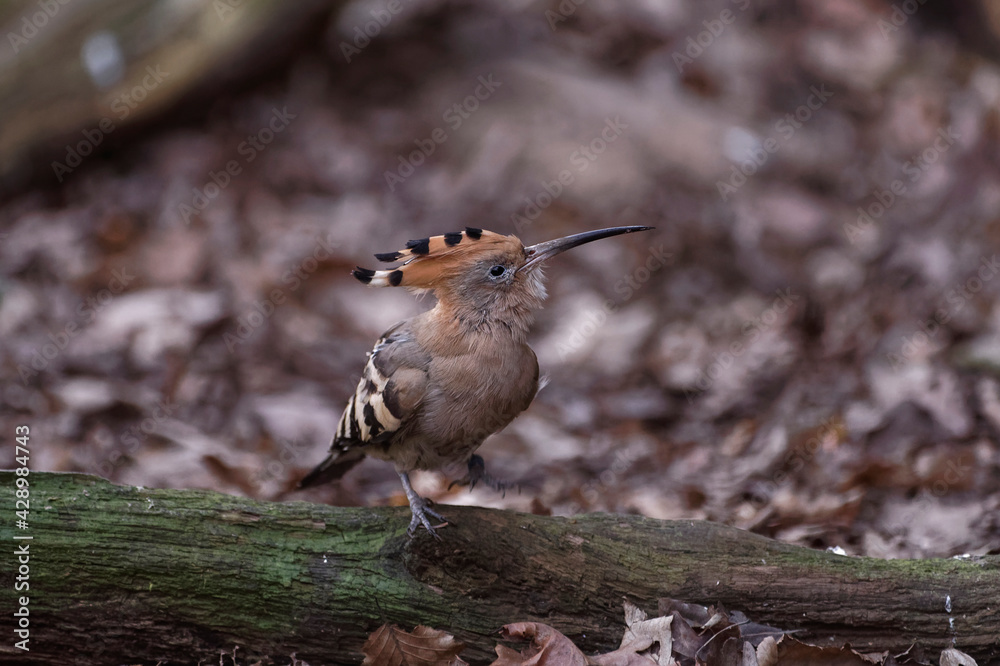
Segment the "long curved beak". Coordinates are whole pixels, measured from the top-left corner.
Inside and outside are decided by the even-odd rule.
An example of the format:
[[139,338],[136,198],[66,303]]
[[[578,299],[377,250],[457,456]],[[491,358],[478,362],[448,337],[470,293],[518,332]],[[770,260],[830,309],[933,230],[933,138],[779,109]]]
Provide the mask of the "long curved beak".
[[654,227],[646,226],[622,226],[584,232],[540,243],[525,248],[528,261],[518,270],[529,270],[555,255],[583,244],[617,235],[654,229]]

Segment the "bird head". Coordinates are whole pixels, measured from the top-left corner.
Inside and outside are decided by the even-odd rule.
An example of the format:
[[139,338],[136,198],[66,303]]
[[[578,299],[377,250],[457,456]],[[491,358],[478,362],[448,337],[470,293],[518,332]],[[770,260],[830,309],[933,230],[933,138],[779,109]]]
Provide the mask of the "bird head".
[[583,244],[616,235],[652,229],[646,226],[623,226],[585,232],[525,247],[517,236],[500,234],[478,228],[466,227],[464,231],[408,241],[402,250],[374,255],[380,262],[404,262],[396,268],[377,270],[358,267],[353,272],[354,277],[366,284],[379,287],[398,286],[419,290],[433,290],[440,301],[460,301],[471,310],[503,316],[511,311],[531,310],[540,306],[545,294],[541,268],[545,261],[560,253]]

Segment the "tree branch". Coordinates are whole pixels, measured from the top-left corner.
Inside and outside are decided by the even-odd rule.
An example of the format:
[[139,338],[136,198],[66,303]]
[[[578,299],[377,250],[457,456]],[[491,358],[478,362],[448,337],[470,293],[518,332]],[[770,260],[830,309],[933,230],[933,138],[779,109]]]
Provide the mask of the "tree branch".
[[[501,624],[517,621],[541,621],[554,626],[589,651],[609,650],[621,640],[623,596],[652,612],[661,596],[745,611],[754,621],[800,632],[795,637],[828,646],[851,642],[859,651],[905,650],[912,642],[936,651],[953,644],[983,662],[1000,658],[1000,559],[895,561],[845,557],[789,545],[722,525],[689,521],[667,522],[632,516],[600,515],[554,518],[467,507],[445,507],[443,512],[457,523],[442,530],[442,543],[420,533],[412,542],[405,536],[408,508],[340,508],[304,503],[268,503],[203,491],[157,490],[115,486],[95,476],[32,472],[29,529],[17,531],[10,516],[0,530],[8,554],[1,568],[3,612],[9,619],[21,595],[30,597],[30,653],[15,649],[10,632],[0,651],[25,663],[57,661],[84,664],[211,661],[238,646],[237,658],[268,657],[285,664],[292,653],[312,663],[357,664],[366,635],[385,621],[410,629],[419,623],[452,632],[469,646],[465,659],[489,661]],[[26,543],[30,546],[30,591],[15,591],[18,564],[12,550]],[[13,489],[16,476],[2,472],[0,485]],[[14,541],[14,532],[33,540]]]

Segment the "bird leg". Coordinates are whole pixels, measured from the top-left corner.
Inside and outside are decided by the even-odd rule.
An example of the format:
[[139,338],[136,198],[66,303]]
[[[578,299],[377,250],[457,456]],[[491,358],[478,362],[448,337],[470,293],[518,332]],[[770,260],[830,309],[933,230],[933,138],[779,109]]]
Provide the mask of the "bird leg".
[[[397,472],[400,478],[411,509],[412,517],[407,532],[411,539],[415,534],[418,527],[422,524],[431,535],[441,541],[441,537],[437,534],[436,529],[447,525],[448,521],[437,512],[429,508],[430,501],[419,496],[413,488],[406,472]],[[433,527],[428,516],[441,521],[439,525]]]
[[463,479],[452,482],[449,486],[449,489],[455,485],[459,485],[463,486],[468,485],[471,491],[477,483],[481,481],[504,496],[507,490],[516,486],[516,484],[494,477],[485,472],[485,463],[482,457],[474,453],[470,458],[468,464],[468,474]]

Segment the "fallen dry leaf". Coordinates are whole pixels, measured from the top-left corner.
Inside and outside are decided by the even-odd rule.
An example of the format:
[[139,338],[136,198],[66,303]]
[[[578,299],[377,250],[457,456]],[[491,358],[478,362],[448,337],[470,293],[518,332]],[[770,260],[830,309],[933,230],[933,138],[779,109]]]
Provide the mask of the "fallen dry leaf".
[[757,623],[752,621],[743,613],[739,611],[731,611],[729,615],[730,620],[738,626],[741,636],[755,647],[761,643],[767,636],[777,640],[784,636],[786,632],[781,629]]
[[365,657],[362,666],[469,666],[457,655],[465,648],[464,644],[457,642],[451,634],[424,626],[418,626],[411,632],[407,632],[394,625],[384,624],[370,635],[362,650]]
[[[587,664],[592,664],[595,666],[655,666],[658,662],[651,657],[629,650],[615,650],[614,652],[596,656],[590,658]],[[672,665],[678,663],[669,658],[670,660],[664,663]]]
[[754,666],[758,666],[755,650],[749,641],[737,638],[727,638],[723,644],[718,661],[712,662],[712,666]]
[[970,656],[963,652],[953,648],[948,648],[941,653],[940,660],[940,666],[978,666],[976,661]]
[[674,652],[678,655],[687,659],[693,661],[709,639],[710,635],[700,635],[684,618],[679,611],[674,610],[670,615],[674,618],[671,626]]
[[498,658],[490,666],[588,666],[588,660],[584,655],[566,636],[549,626],[541,623],[524,622],[505,625],[500,631],[504,640],[531,640],[531,645],[520,652],[501,646],[496,647]]
[[672,636],[671,627],[673,616],[659,617],[648,620],[646,613],[626,600],[624,604],[625,612],[626,628],[619,648],[613,652],[594,657],[590,660],[597,666],[671,666],[677,663],[672,659]]
[[872,658],[861,654],[847,646],[837,648],[808,645],[786,635],[777,641],[775,648],[776,661],[770,662],[776,666],[870,666],[883,663],[884,659],[880,656]]
[[776,666],[778,659],[777,647],[775,638],[768,636],[757,646],[756,655],[758,666]]
[[675,611],[689,625],[693,627],[704,627],[713,615],[709,611],[708,607],[696,604],[689,604],[675,599],[665,598],[661,598],[658,602],[658,611],[660,615],[668,615]]
[[[728,611],[720,605],[718,608],[686,603],[675,599],[662,598],[657,602],[660,615],[671,614],[675,619],[672,625],[673,649],[677,656],[682,658],[682,664],[694,662],[709,664],[724,663],[756,663],[768,655],[767,649],[773,649],[776,640],[784,636],[784,630],[752,622],[744,613],[737,611]],[[740,642],[738,651],[734,646],[726,649],[735,651],[724,656],[723,648],[730,639],[739,639],[746,642],[751,648],[762,645],[767,638],[771,639],[762,653],[751,660],[747,657],[737,656],[750,653]]]

